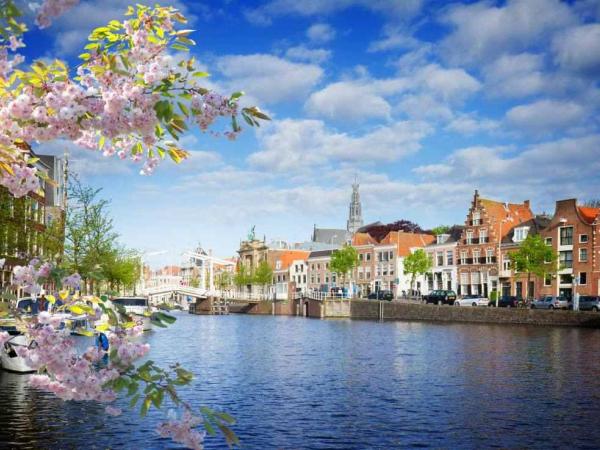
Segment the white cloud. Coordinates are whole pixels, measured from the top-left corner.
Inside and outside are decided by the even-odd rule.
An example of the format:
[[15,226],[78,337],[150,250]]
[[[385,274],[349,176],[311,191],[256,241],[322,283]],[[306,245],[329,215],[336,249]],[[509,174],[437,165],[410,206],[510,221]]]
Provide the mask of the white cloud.
[[474,114],[461,114],[450,121],[446,128],[448,130],[454,131],[464,135],[472,135],[481,132],[489,132],[497,130],[500,126],[499,122],[491,119],[480,119]]
[[335,38],[336,32],[331,26],[325,23],[316,23],[309,27],[306,33],[307,37],[313,42],[318,43],[325,43],[330,41]]
[[429,64],[418,71],[415,75],[416,81],[421,85],[427,88],[445,100],[449,101],[456,100],[461,100],[478,91],[481,87],[481,83],[462,69],[450,69],[444,68],[436,64]]
[[488,65],[484,66],[483,71],[486,88],[486,94],[492,97],[511,98],[516,98],[534,95],[539,93],[548,88],[548,76],[544,73],[543,62],[543,55],[539,54],[522,53],[520,54],[507,54],[503,55]]
[[569,71],[597,77],[600,75],[600,24],[595,23],[571,28],[560,34],[555,37],[552,44],[555,55],[556,62],[563,68]]
[[570,127],[580,124],[586,115],[586,110],[580,105],[571,101],[540,100],[529,104],[521,105],[511,108],[506,114],[506,118],[509,123],[524,131],[535,134],[551,133],[565,131]]
[[442,41],[440,54],[453,63],[475,64],[491,60],[504,53],[519,52],[542,41],[555,31],[576,23],[577,19],[567,4],[557,0],[509,0],[504,6],[496,7],[487,2],[481,2],[465,5],[452,5],[439,19],[454,28],[453,32]]
[[596,134],[577,138],[566,138],[532,145],[517,153],[513,147],[471,147],[460,149],[452,153],[443,164],[433,166],[423,166],[415,168],[413,172],[426,176],[436,176],[440,171],[451,177],[459,177],[466,181],[476,180],[482,186],[499,185],[506,189],[511,187],[518,191],[535,192],[534,186],[548,188],[552,186],[559,188],[566,182],[572,179],[586,185],[593,180],[598,185],[598,179],[591,180],[600,168],[600,135]]
[[297,61],[306,62],[317,64],[321,63],[329,59],[331,55],[331,51],[323,48],[311,49],[303,45],[298,45],[300,46],[291,47],[287,49],[285,54],[286,58]]
[[396,106],[396,109],[410,117],[420,119],[431,119],[449,121],[455,116],[452,110],[446,103],[440,101],[429,94],[423,93],[422,94],[404,95]]
[[231,92],[242,89],[251,96],[257,98],[260,103],[275,103],[302,98],[313,88],[323,75],[323,71],[319,66],[312,64],[295,63],[272,55],[264,54],[253,54],[249,55],[231,55],[222,57],[217,60],[217,68],[228,80],[227,84]]
[[379,91],[374,83],[348,82],[339,82],[328,85],[323,89],[312,94],[307,101],[305,105],[305,109],[309,114],[340,121],[345,120],[358,121],[370,118],[383,118],[388,119],[390,116],[391,108],[388,102],[381,96]]
[[248,160],[252,165],[276,171],[300,171],[324,165],[331,161],[368,162],[395,161],[420,149],[420,142],[431,130],[429,126],[422,122],[409,121],[397,122],[392,125],[380,127],[360,136],[354,136],[328,129],[321,120],[300,120],[287,119],[275,122],[269,127],[257,132],[261,150],[250,155]]

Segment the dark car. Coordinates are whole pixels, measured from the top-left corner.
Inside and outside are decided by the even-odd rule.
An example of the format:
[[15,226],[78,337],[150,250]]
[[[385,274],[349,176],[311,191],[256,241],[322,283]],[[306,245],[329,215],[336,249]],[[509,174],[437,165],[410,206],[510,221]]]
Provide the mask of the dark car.
[[[515,308],[517,307],[520,300],[518,297],[514,296],[503,296],[498,299],[498,307]],[[490,300],[488,304],[488,306],[493,307],[497,306],[496,305],[496,301],[494,300]]]
[[579,297],[579,310],[600,311],[600,296],[588,296],[584,295]]
[[435,290],[430,293],[424,297],[426,303],[442,304],[446,304],[453,305],[457,297],[455,292],[451,290]]
[[367,298],[369,299],[376,300],[384,300],[389,301],[393,300],[393,294],[391,291],[387,290],[382,290],[374,292],[373,292],[369,294]]

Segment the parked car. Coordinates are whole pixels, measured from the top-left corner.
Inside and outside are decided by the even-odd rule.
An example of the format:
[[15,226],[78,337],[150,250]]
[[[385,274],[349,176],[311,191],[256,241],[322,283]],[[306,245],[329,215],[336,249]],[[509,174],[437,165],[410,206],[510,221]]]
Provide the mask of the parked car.
[[435,290],[423,297],[427,303],[442,304],[446,304],[453,305],[457,298],[456,293],[451,290]]
[[588,296],[584,295],[579,297],[579,309],[581,310],[600,311],[600,296]]
[[[515,308],[517,307],[520,300],[518,297],[514,296],[503,296],[498,299],[498,307]],[[488,306],[493,307],[497,306],[496,305],[496,301],[494,300],[489,300],[488,305]]]
[[466,295],[461,298],[454,300],[454,306],[488,306],[488,299],[484,297],[477,295]]
[[388,290],[381,290],[379,291],[373,292],[368,295],[367,299],[382,300],[390,301],[394,298],[392,291]]
[[560,297],[552,296],[546,296],[542,298],[533,301],[531,305],[531,309],[568,309],[572,306],[570,301],[566,297],[558,296]]

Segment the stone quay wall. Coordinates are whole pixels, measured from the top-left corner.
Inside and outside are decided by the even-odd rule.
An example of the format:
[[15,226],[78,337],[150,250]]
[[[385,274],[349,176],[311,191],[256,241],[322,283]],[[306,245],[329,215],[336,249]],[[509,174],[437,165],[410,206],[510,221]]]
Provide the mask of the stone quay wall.
[[550,326],[564,326],[600,328],[600,313],[583,311],[543,310],[485,307],[458,307],[443,305],[431,305],[396,302],[385,302],[356,300],[351,302],[350,315],[352,319],[427,321],[511,324],[545,325]]

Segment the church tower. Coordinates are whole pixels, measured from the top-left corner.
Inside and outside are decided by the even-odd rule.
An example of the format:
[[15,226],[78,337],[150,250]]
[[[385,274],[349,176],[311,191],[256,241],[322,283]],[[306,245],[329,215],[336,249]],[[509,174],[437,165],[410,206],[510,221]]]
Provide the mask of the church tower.
[[352,196],[349,208],[349,217],[347,223],[347,231],[354,234],[357,230],[363,226],[362,212],[361,201],[360,203],[359,185],[356,179],[352,186],[353,189]]

